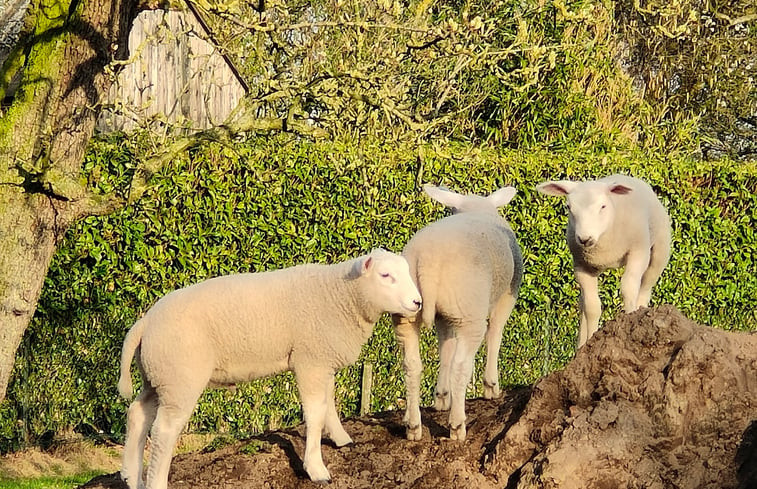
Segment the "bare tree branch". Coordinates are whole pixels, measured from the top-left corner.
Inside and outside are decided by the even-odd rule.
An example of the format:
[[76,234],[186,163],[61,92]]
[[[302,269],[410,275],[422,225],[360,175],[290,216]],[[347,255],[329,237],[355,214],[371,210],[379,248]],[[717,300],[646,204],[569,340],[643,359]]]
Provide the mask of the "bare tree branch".
[[328,137],[328,133],[319,127],[311,125],[304,121],[297,120],[292,116],[285,118],[264,117],[264,118],[255,117],[246,111],[232,115],[226,124],[177,138],[174,142],[153,156],[144,160],[142,164],[138,167],[132,180],[127,202],[131,203],[139,199],[149,187],[149,182],[153,175],[158,172],[173,159],[201,143],[210,141],[229,144],[236,138],[245,134],[268,134],[276,132],[287,132],[317,139]]

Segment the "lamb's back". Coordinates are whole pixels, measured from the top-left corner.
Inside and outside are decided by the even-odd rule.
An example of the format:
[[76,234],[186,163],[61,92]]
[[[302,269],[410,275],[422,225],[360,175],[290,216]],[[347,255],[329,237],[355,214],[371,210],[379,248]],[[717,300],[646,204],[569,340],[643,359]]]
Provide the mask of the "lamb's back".
[[[450,307],[461,300],[461,296],[476,290],[476,295],[491,300],[513,285],[515,276],[520,271],[513,268],[520,267],[520,256],[513,232],[505,220],[493,213],[462,213],[443,218],[419,230],[408,243],[403,251],[424,299],[424,307]],[[435,304],[426,303],[429,297]],[[486,297],[485,291],[490,291],[490,297]]]
[[333,288],[328,285],[334,280],[335,266],[315,265],[302,265],[295,267],[267,272],[230,275],[211,279],[170,293],[162,298],[145,316],[150,323],[143,336],[142,357],[148,363],[161,362],[163,358],[172,358],[176,362],[186,362],[180,358],[191,352],[192,358],[185,361],[209,362],[215,365],[215,383],[230,383],[248,378],[254,378],[287,369],[291,352],[302,342],[312,343],[319,329],[330,322],[329,305],[333,300]]

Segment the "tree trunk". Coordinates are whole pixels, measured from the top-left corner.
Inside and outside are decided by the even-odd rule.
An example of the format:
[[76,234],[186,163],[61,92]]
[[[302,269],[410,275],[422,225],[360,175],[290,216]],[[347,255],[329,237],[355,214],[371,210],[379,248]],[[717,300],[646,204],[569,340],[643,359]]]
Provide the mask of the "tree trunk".
[[111,83],[103,70],[114,58],[125,59],[128,32],[137,10],[137,0],[75,0],[69,5],[67,1],[43,0],[34,3],[27,26],[34,25],[21,39],[26,48],[13,51],[23,60],[10,61],[4,66],[23,66],[22,82],[12,102],[0,119],[0,402],[5,396],[17,349],[26,328],[34,313],[48,267],[56,246],[72,222],[84,216],[112,211],[122,203],[116,199],[90,194],[79,178],[84,152],[93,132],[101,100]]
[[55,229],[55,210],[48,197],[41,195],[31,195],[2,188],[0,192],[2,207],[0,214],[0,284],[0,368],[0,400],[4,399],[7,386],[14,362],[16,351],[25,330],[34,313],[39,296],[58,235],[61,231]]

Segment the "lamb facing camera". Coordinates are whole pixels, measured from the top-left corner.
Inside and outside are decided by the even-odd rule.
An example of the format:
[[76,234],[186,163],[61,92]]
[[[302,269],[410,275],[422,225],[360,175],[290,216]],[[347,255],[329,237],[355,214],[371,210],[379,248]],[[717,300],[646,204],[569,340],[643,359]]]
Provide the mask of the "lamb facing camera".
[[649,184],[639,179],[623,175],[613,175],[594,181],[548,181],[537,186],[537,190],[543,194],[565,197],[569,216],[566,235],[569,248],[573,258],[575,276],[581,291],[578,347],[583,346],[598,328],[601,309],[598,287],[598,275],[608,269],[625,267],[621,280],[621,291],[625,312],[631,312],[639,308],[648,306],[652,289],[669,260],[671,248],[671,227],[669,215]]

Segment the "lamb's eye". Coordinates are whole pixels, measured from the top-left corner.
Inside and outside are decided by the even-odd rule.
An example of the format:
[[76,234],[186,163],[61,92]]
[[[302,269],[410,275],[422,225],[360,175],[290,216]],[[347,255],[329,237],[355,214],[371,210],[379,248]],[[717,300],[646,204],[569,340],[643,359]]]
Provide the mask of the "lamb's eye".
[[395,278],[389,273],[380,273],[380,277],[381,277],[388,280],[393,284],[396,282]]
[[603,204],[600,209],[601,210],[603,210],[607,207],[606,204]]

